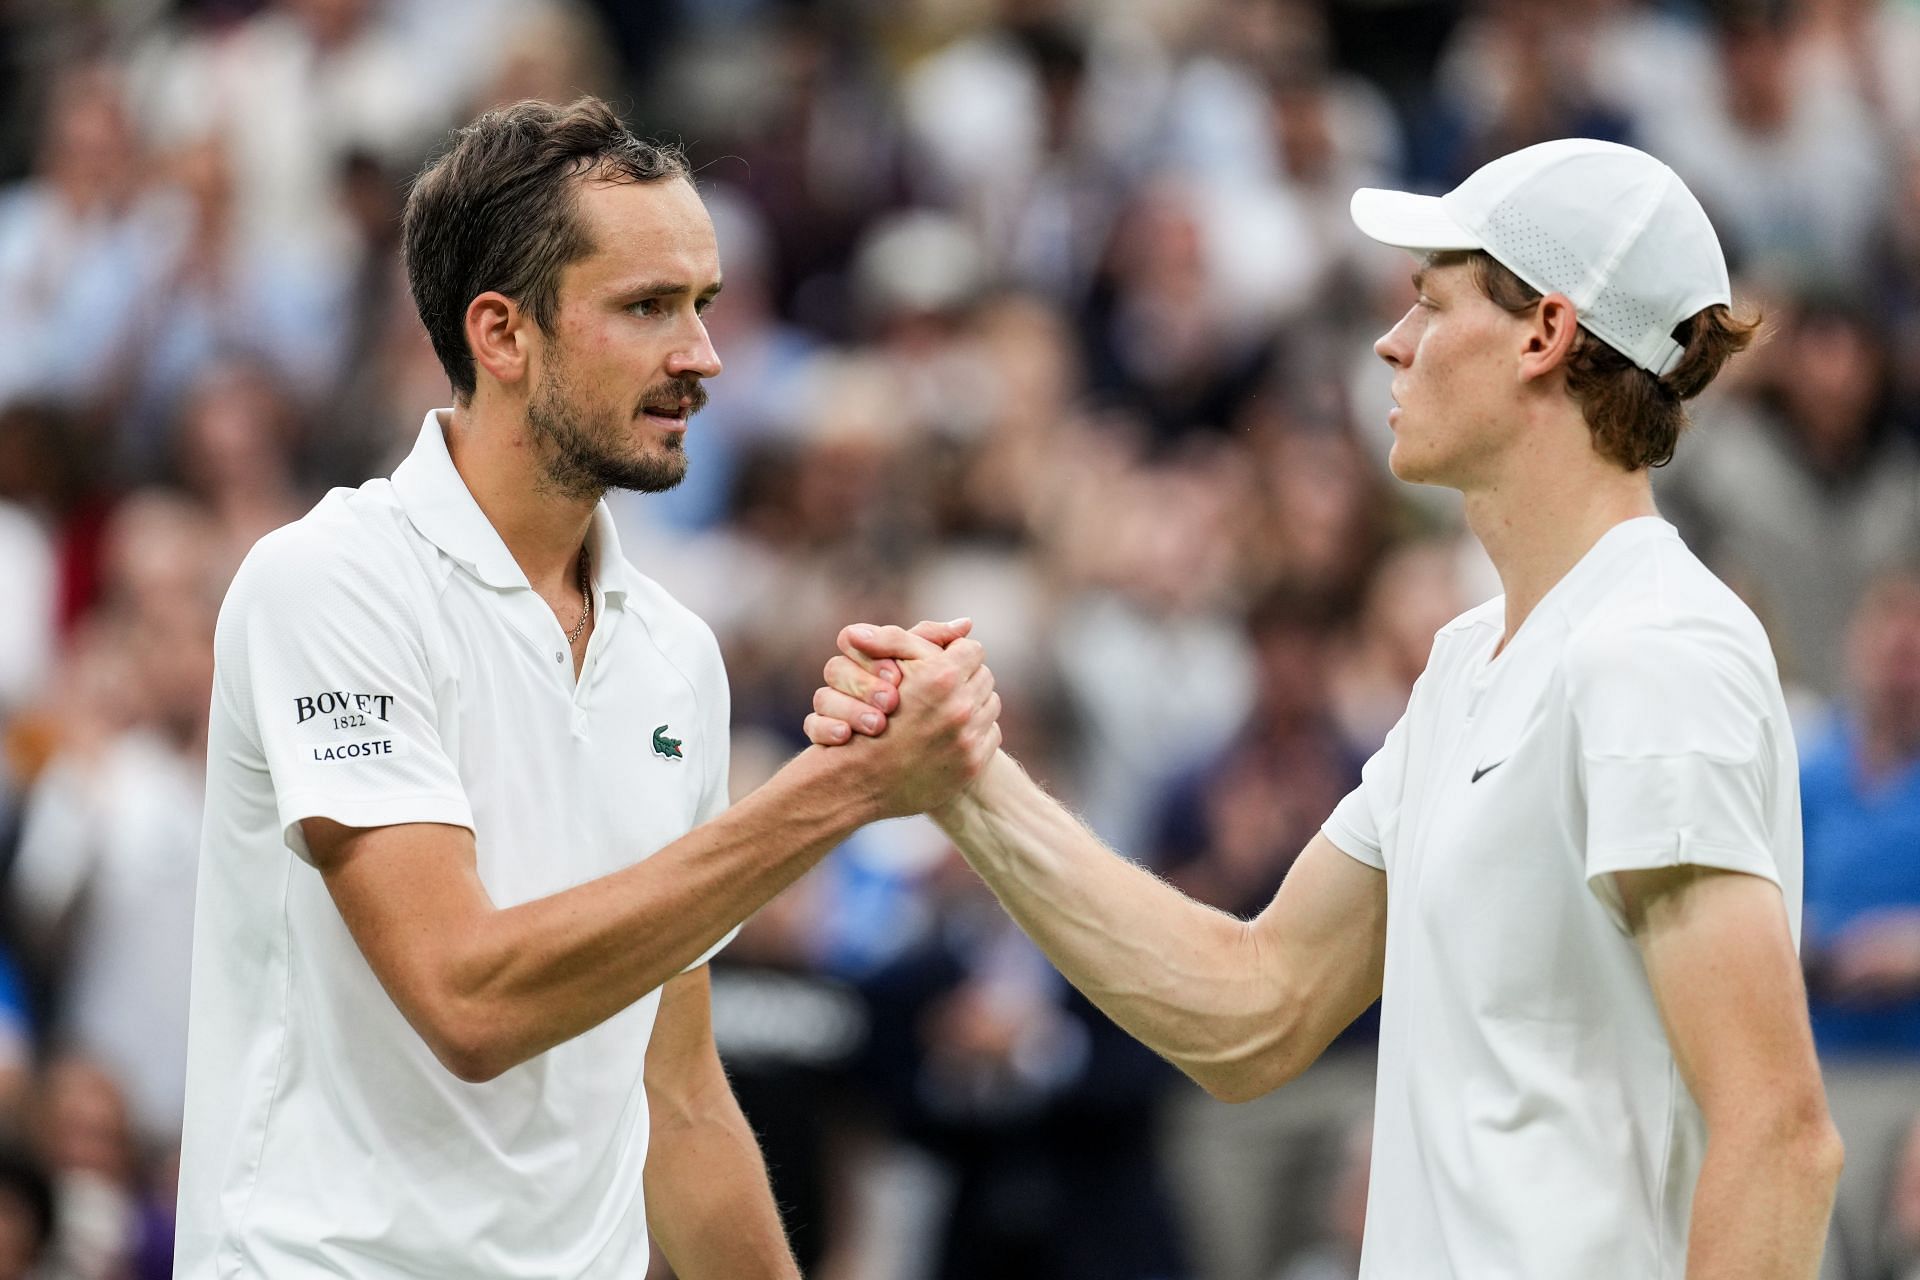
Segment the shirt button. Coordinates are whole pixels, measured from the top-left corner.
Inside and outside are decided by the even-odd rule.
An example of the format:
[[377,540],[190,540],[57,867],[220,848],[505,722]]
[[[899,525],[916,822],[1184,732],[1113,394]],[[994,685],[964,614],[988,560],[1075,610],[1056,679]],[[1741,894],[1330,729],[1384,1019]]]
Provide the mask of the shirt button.
[[555,657],[556,663],[563,663],[565,659],[564,651],[556,651]]

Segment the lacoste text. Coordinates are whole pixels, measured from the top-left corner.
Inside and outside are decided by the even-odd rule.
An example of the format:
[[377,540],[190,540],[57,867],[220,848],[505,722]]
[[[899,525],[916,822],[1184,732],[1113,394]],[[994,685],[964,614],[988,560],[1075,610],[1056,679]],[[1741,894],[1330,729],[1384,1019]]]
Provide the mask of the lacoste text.
[[396,754],[394,739],[338,743],[312,748],[315,761],[327,761],[374,757],[392,756]]

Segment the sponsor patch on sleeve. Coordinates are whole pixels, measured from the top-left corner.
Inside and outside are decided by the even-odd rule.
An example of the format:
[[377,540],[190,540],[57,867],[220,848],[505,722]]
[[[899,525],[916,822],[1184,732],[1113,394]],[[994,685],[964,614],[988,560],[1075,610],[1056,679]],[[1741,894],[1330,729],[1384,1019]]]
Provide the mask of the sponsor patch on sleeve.
[[405,741],[399,739],[385,738],[314,745],[310,748],[313,761],[320,762],[379,759],[397,757],[404,753]]

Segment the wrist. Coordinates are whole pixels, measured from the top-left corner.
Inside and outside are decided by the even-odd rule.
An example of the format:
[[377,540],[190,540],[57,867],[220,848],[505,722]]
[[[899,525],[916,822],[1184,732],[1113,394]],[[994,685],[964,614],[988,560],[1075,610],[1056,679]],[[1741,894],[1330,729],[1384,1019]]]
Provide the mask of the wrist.
[[928,816],[945,831],[951,835],[990,809],[992,795],[1000,785],[1000,776],[1008,770],[1017,770],[1020,766],[1000,750],[988,762],[981,773],[947,803],[930,811]]
[[830,831],[842,840],[864,826],[888,816],[868,765],[858,759],[857,745],[822,747],[814,745],[801,752],[780,772],[790,775],[796,791],[792,799],[797,804],[810,803],[823,809],[822,816]]

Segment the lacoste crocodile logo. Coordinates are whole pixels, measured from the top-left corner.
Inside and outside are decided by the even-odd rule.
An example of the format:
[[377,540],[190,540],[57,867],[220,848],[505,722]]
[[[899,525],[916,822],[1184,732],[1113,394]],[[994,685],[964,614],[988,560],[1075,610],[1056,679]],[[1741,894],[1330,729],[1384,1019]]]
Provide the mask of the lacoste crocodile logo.
[[655,752],[666,759],[679,760],[684,758],[681,748],[682,740],[666,736],[668,725],[664,724],[653,730],[652,745]]

